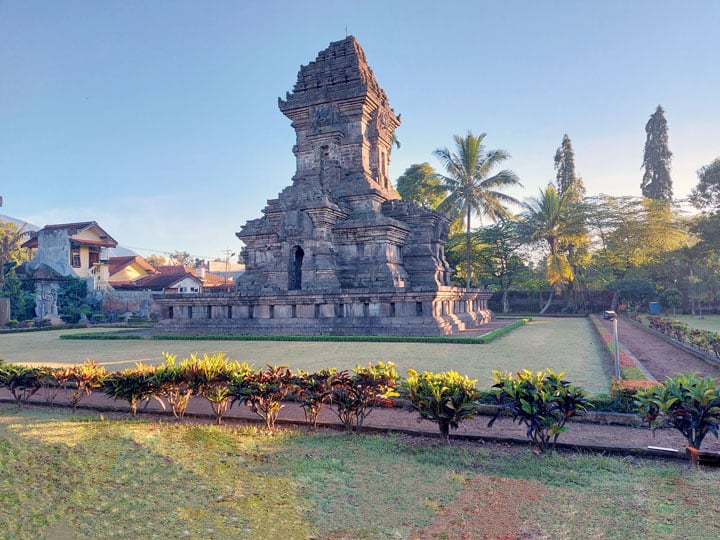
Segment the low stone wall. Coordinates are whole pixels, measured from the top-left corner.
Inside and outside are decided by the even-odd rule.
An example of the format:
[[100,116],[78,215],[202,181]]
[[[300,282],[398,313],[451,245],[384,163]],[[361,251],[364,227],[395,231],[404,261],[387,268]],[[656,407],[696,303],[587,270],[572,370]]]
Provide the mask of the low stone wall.
[[147,319],[159,317],[160,313],[160,307],[155,301],[153,293],[148,291],[121,291],[109,290],[102,292],[101,308],[104,313],[110,316],[119,316],[129,313],[133,316]]
[[156,300],[161,308],[160,321],[156,329],[162,332],[247,334],[266,335],[398,335],[415,336],[450,335],[461,331],[475,328],[490,321],[493,315],[487,308],[487,299],[491,294],[482,291],[470,292],[452,287],[439,291],[400,292],[395,290],[346,292],[342,294],[318,294],[295,292],[279,295],[250,296],[239,294],[172,295]]

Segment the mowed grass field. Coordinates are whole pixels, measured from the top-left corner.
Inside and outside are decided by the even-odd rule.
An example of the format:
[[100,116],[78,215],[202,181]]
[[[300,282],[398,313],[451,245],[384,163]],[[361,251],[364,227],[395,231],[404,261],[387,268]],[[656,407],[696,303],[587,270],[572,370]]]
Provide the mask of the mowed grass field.
[[113,371],[133,366],[136,362],[161,363],[163,352],[175,354],[179,360],[193,354],[225,352],[231,360],[246,361],[260,367],[270,364],[311,371],[331,367],[350,369],[359,364],[381,361],[394,363],[403,377],[409,368],[421,371],[441,371],[454,370],[477,380],[480,388],[490,387],[493,370],[516,372],[521,369],[542,370],[546,368],[566,372],[568,381],[585,389],[590,395],[609,392],[611,365],[588,318],[537,318],[527,324],[485,345],[400,343],[204,341],[104,340],[60,340],[61,333],[77,333],[77,330],[0,335],[0,357],[7,362],[40,365],[62,365],[83,363],[88,357]]
[[327,431],[308,435],[285,429],[269,437],[252,428],[199,425],[188,422],[159,422],[104,419],[101,415],[72,415],[68,411],[1,408],[0,417],[0,540],[111,539],[305,540],[462,539],[616,539],[621,540],[717,538],[720,525],[717,470],[688,471],[685,461],[669,461],[564,452],[537,457],[528,446],[464,443],[443,444],[440,440],[393,435],[361,435]]
[[720,315],[704,315],[702,319],[696,316],[688,315],[678,315],[674,316],[670,315],[663,315],[664,318],[679,320],[685,323],[692,328],[720,333]]

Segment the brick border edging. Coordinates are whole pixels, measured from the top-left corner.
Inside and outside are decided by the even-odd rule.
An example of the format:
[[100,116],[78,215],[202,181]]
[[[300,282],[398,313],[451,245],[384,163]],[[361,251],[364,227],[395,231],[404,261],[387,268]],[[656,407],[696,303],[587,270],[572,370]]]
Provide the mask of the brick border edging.
[[[646,379],[653,382],[658,382],[657,380],[643,364],[622,342],[619,338],[619,346],[622,352],[632,359],[635,364],[636,368],[640,370]],[[596,314],[591,314],[588,318],[593,325],[596,334],[602,341],[602,337],[597,326],[603,324],[603,322]],[[605,350],[606,354],[612,365],[615,360],[613,354],[606,346],[601,347]]]

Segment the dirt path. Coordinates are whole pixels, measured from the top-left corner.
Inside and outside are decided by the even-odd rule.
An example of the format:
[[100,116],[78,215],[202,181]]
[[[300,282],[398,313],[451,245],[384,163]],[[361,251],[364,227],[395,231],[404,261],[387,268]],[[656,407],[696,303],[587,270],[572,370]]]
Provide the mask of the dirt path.
[[[701,359],[669,343],[662,338],[630,321],[618,319],[618,339],[645,367],[659,382],[680,372],[685,373],[697,371],[703,376],[707,375],[720,378],[720,366],[712,366]],[[605,321],[606,326],[612,331],[612,323]]]

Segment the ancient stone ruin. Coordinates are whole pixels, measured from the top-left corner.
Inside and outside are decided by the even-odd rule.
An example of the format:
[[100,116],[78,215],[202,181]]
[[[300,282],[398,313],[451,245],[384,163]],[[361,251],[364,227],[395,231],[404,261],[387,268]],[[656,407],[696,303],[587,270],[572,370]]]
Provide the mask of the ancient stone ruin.
[[492,318],[486,306],[490,293],[453,287],[449,279],[451,272],[443,251],[449,230],[449,219],[441,214],[400,199],[388,176],[394,129],[401,123],[376,80],[357,41],[352,35],[320,52],[315,61],[301,67],[293,90],[279,101],[279,108],[291,121],[297,137],[293,152],[298,166],[291,185],[267,203],[261,218],[248,221],[236,235],[244,244],[245,272],[236,283],[236,292],[224,294],[176,295],[159,300],[163,311],[159,328],[169,331],[218,332],[255,334],[412,335],[445,335],[476,327]]

